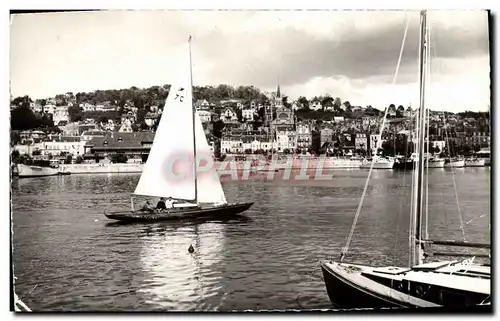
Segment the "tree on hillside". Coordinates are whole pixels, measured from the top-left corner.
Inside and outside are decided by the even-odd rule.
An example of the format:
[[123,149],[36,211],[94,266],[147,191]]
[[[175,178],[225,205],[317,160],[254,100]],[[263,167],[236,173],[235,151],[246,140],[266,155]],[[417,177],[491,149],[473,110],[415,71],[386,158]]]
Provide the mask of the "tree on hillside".
[[20,135],[18,131],[15,131],[11,130],[10,133],[10,145],[12,146],[17,144],[20,143],[21,139]]
[[11,130],[26,130],[33,129],[39,127],[43,125],[42,119],[38,117],[30,108],[23,105],[22,107],[17,107],[11,111]]
[[323,107],[324,110],[326,108],[324,107],[329,107],[334,105],[334,99],[328,94],[326,94],[326,95],[322,97],[321,101],[320,101]]
[[107,123],[108,121],[108,117],[104,115],[103,115],[99,117],[98,122],[101,123]]
[[74,105],[69,107],[68,106],[68,111],[69,117],[71,122],[81,121],[83,118],[83,114],[81,110],[78,106]]
[[225,126],[224,122],[222,120],[218,120],[213,123],[213,135],[217,138],[222,138],[222,133]]
[[292,106],[288,101],[288,96],[283,96],[283,105],[288,108],[291,108]]
[[309,110],[309,102],[306,97],[302,96],[300,96],[297,100],[297,102],[301,104],[302,105],[302,109],[307,110]]
[[11,101],[11,105],[18,107],[30,108],[30,104],[34,101],[27,95],[22,97],[17,97]]
[[337,96],[334,100],[334,108],[335,110],[339,110],[341,105],[342,105],[342,102],[340,98],[338,97]]

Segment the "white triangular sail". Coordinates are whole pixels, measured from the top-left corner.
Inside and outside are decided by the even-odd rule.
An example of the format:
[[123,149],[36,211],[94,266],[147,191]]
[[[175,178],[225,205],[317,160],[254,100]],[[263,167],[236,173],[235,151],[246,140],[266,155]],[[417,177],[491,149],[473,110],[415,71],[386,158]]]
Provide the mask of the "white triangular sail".
[[[179,73],[178,81],[171,86],[146,164],[134,194],[139,195],[158,197],[162,196],[186,200],[195,200],[195,189],[193,175],[188,173],[193,173],[193,154],[194,149],[193,130],[192,92],[189,65],[185,64],[184,72]],[[182,177],[181,173],[188,174]]]
[[[226,204],[226,198],[216,171],[213,165],[212,155],[199,116],[193,113],[193,104],[190,67],[188,63],[179,75],[178,82],[171,86],[148,158],[134,194],[139,195],[157,197],[170,197],[181,200],[194,201],[196,197],[198,203],[205,203]],[[199,168],[196,172],[197,181],[195,185],[194,138],[196,138],[196,149]],[[195,122],[196,136],[193,132],[193,116]]]
[[207,141],[200,118],[197,113],[195,116],[196,144],[197,157],[198,161],[197,181],[198,199],[198,203],[204,203],[227,204],[226,199],[219,177],[215,168],[213,165],[213,156]]

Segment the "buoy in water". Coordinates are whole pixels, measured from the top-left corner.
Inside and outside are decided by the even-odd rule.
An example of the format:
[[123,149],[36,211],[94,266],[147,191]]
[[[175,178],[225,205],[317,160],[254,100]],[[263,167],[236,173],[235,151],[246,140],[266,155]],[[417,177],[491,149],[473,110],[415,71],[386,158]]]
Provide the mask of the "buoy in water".
[[189,249],[188,247],[188,252],[191,253],[195,252],[194,251],[194,249],[192,245],[190,245]]

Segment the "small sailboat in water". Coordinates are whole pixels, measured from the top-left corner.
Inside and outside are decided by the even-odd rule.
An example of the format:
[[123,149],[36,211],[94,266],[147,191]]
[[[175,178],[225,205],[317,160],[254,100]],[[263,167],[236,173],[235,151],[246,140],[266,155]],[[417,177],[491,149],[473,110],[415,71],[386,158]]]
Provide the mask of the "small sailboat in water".
[[139,181],[133,194],[138,196],[171,198],[175,201],[171,209],[146,211],[135,209],[132,197],[132,210],[104,213],[110,219],[126,221],[143,221],[174,220],[212,216],[218,218],[230,216],[243,212],[252,206],[254,202],[242,203],[228,203],[216,170],[213,165],[213,156],[209,146],[199,117],[193,104],[191,61],[191,37],[189,43],[189,65],[181,66],[181,72],[177,83],[171,86],[146,164]]
[[[441,252],[431,252],[431,245],[453,246],[490,249],[489,244],[452,240],[431,240],[423,229],[422,213],[425,204],[423,190],[425,161],[424,156],[424,147],[425,109],[424,105],[425,83],[425,68],[424,60],[427,60],[428,32],[426,24],[427,11],[421,11],[420,48],[420,106],[419,131],[417,148],[419,152],[413,179],[412,200],[411,238],[409,251],[410,263],[408,267],[395,267],[391,266],[379,267],[343,262],[358,217],[362,202],[358,210],[346,244],[338,261],[320,261],[328,296],[335,307],[348,309],[352,308],[425,307],[441,307],[462,308],[474,306],[484,306],[491,310],[491,269],[489,264],[475,264],[473,257],[482,254]],[[425,258],[438,255],[447,257],[458,256],[471,256],[472,258],[464,261],[440,261],[423,263]],[[426,211],[425,224],[428,224]]]

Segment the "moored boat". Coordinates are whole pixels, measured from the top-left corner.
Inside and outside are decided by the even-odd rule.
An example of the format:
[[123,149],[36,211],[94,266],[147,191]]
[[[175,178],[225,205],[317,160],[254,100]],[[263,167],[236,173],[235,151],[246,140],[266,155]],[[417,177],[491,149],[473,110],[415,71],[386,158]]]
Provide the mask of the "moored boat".
[[480,150],[480,151],[476,153],[476,156],[480,159],[484,159],[484,165],[486,166],[490,166],[491,164],[491,155],[490,148],[484,148]]
[[443,159],[431,157],[426,159],[426,166],[428,166],[428,168],[444,168],[445,160]]
[[[426,166],[424,155],[425,136],[424,132],[426,111],[425,106],[425,75],[429,71],[424,62],[430,57],[426,44],[430,43],[426,20],[426,10],[421,12],[420,47],[420,103],[417,141],[418,158],[412,181],[409,246],[409,265],[405,267],[384,266],[378,267],[344,262],[362,206],[363,200],[366,194],[371,172],[368,177],[352,226],[338,261],[329,260],[320,262],[328,295],[333,305],[339,308],[375,308],[408,307],[446,307],[456,309],[472,307],[491,311],[491,268],[489,264],[474,264],[474,256],[489,257],[489,254],[460,253],[431,251],[432,245],[490,249],[490,244],[469,242],[465,240],[465,231],[461,225],[464,241],[429,239],[428,230],[430,213],[428,203],[428,182],[424,185],[424,181],[431,173],[425,172]],[[439,261],[424,263],[424,259],[431,256],[471,256],[471,259],[460,261]]]
[[465,167],[484,167],[485,165],[485,159],[473,158],[467,158],[469,159],[465,159]]
[[378,169],[393,169],[395,161],[382,157],[376,156],[371,159],[369,158],[363,160],[360,166],[360,168],[365,169],[371,169],[369,168]]
[[415,165],[415,163],[413,159],[409,159],[401,157],[396,157],[394,164],[394,169],[403,170],[413,170]]
[[35,162],[31,165],[23,164],[17,164],[18,177],[21,178],[42,177],[47,176],[55,176],[59,174],[59,169],[55,167],[50,166]]
[[465,160],[463,159],[446,159],[444,163],[444,168],[463,168],[465,165]]

